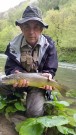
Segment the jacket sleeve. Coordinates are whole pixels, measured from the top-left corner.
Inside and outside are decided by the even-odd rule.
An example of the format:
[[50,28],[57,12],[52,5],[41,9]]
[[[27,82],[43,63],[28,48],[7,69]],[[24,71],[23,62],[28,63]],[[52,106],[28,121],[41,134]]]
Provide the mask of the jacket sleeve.
[[12,59],[8,57],[6,61],[5,68],[5,74],[8,75],[12,74],[16,71],[14,70],[19,70],[20,72],[24,72],[24,69],[19,65]]
[[55,76],[58,66],[57,52],[55,48],[55,46],[52,46],[54,47],[47,49],[50,51],[47,51],[48,53],[46,60],[43,67],[43,73],[45,71],[51,73],[53,77]]
[[41,63],[39,67],[40,72],[44,72],[47,73],[45,72],[52,74],[52,77],[54,77],[56,73],[58,66],[57,52],[55,46],[53,42],[51,45],[50,44],[46,51],[42,59]]

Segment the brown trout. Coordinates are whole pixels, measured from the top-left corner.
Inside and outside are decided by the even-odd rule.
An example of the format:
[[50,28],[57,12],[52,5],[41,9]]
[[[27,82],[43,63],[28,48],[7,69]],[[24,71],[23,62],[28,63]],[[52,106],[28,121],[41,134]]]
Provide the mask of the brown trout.
[[40,88],[46,85],[48,85],[54,87],[55,87],[55,89],[59,90],[62,95],[64,96],[65,95],[67,91],[67,87],[60,84],[54,80],[53,79],[49,80],[48,81],[47,77],[45,77],[41,74],[43,73],[16,73],[18,74],[13,74],[6,76],[5,76],[1,78],[0,79],[0,84],[8,85],[12,85],[17,82],[18,82],[19,84],[22,79],[26,79],[29,83],[29,86]]

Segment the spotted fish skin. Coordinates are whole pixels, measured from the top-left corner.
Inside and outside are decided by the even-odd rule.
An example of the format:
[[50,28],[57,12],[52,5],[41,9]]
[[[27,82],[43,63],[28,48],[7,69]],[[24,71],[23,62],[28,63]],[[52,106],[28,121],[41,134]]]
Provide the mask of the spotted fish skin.
[[54,87],[60,91],[62,95],[63,94],[64,96],[64,92],[65,94],[67,90],[66,87],[65,87],[54,80],[53,79],[49,80],[48,81],[47,77],[43,76],[42,73],[16,73],[18,74],[13,74],[6,76],[5,76],[1,78],[0,79],[0,84],[11,85],[12,85],[17,82],[19,83],[22,79],[26,79],[29,83],[29,86],[34,87],[40,88],[46,85],[48,85]]

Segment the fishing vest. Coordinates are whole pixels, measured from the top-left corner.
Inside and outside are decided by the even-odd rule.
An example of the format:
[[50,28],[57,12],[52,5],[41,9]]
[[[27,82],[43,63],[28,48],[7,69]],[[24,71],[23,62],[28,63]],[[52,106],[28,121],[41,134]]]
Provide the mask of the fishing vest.
[[21,55],[20,60],[22,65],[25,70],[27,70],[27,72],[37,72],[38,70],[38,63],[39,49],[39,45],[36,45],[33,49],[30,45],[26,44],[26,43],[24,38],[23,38],[20,49],[21,53]]

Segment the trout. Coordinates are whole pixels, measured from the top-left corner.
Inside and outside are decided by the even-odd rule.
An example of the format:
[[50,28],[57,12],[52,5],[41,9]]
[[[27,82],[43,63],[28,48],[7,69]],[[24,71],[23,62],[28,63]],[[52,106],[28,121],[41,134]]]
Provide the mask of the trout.
[[41,74],[43,73],[16,73],[18,74],[13,74],[5,76],[1,78],[0,79],[0,84],[9,85],[13,85],[15,83],[21,83],[19,82],[23,79],[25,79],[29,82],[29,86],[34,87],[41,88],[46,85],[48,85],[54,87],[58,90],[59,90],[63,97],[66,93],[67,91],[67,90],[66,86],[64,86],[60,84],[56,81],[52,79],[51,80],[47,80],[49,79]]

